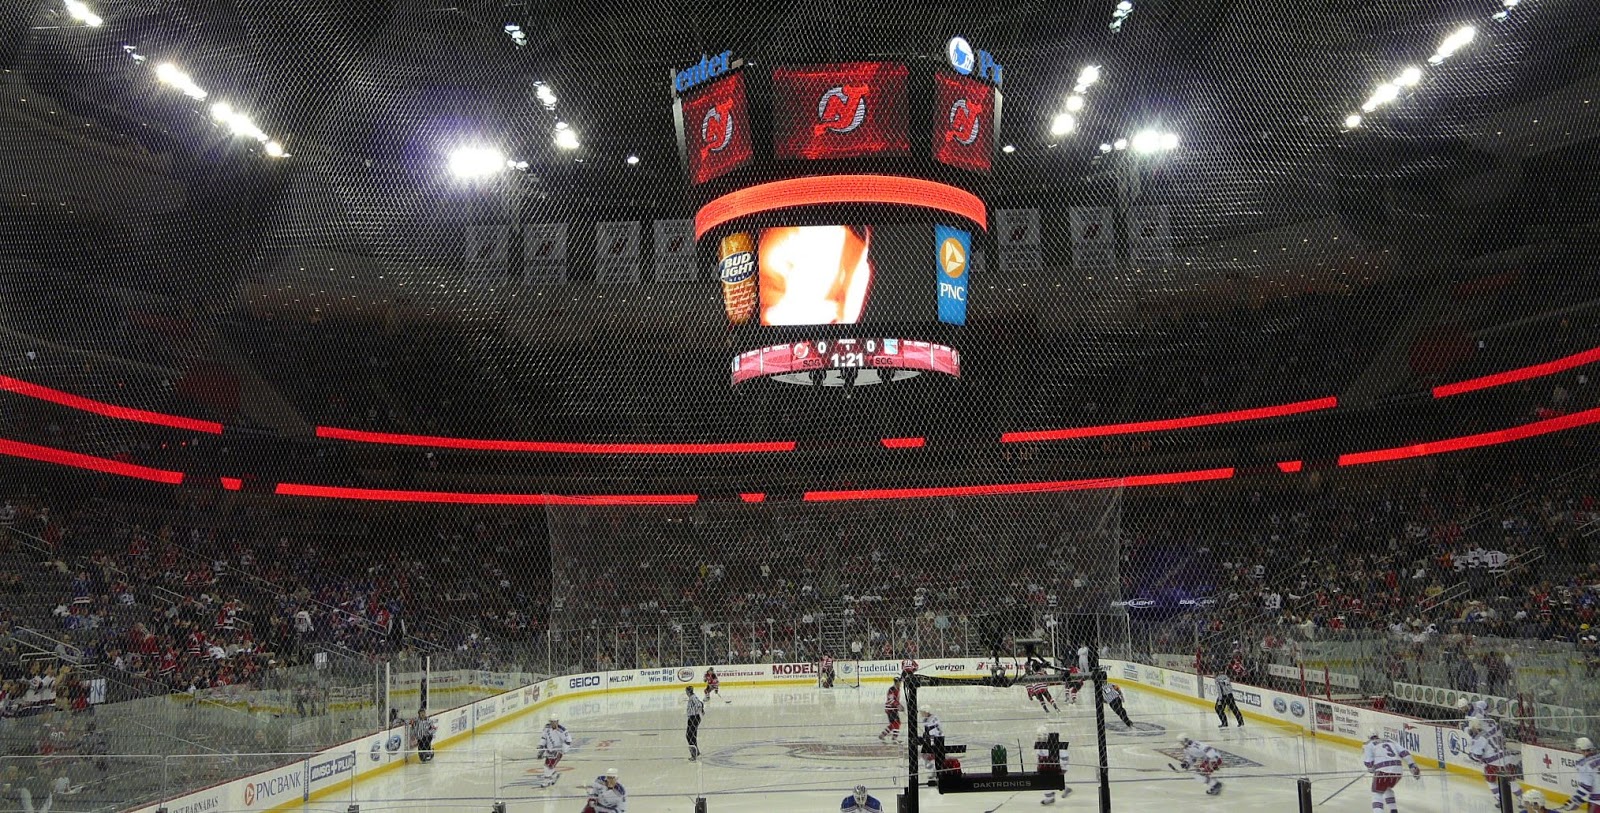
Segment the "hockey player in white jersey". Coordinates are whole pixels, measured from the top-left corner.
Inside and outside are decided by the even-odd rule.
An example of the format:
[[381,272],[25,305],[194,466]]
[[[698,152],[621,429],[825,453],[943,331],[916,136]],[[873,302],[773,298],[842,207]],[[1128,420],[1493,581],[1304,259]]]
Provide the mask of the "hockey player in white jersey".
[[1581,755],[1576,764],[1576,790],[1561,811],[1573,811],[1580,813],[1600,813],[1600,755],[1590,737],[1579,737],[1575,742],[1575,748]]
[[627,791],[619,781],[617,768],[609,768],[605,773],[598,777],[590,787],[587,802],[583,813],[627,813]]
[[920,750],[923,767],[929,774],[928,785],[936,784],[937,770],[944,767],[941,763],[943,759],[943,738],[942,721],[928,709],[922,709],[919,714],[923,729],[920,744]]
[[1396,742],[1384,738],[1375,728],[1369,732],[1369,737],[1363,748],[1363,764],[1372,775],[1372,807],[1375,813],[1397,813],[1397,804],[1394,789],[1401,779],[1404,770],[1408,769],[1413,777],[1420,780],[1421,776],[1420,768],[1407,750]]
[[1213,775],[1222,765],[1222,755],[1212,746],[1185,735],[1179,737],[1178,741],[1183,750],[1181,768],[1190,771],[1206,786],[1207,795],[1218,795],[1224,786]]
[[856,785],[851,795],[844,797],[840,807],[841,813],[882,813],[883,809],[881,801],[870,795],[865,785]]
[[[1472,718],[1468,723],[1469,742],[1466,749],[1467,756],[1484,767],[1485,778],[1498,810],[1501,803],[1501,793],[1498,780],[1501,775],[1507,776],[1514,781],[1520,778],[1520,770],[1515,756],[1509,752],[1502,728],[1491,718]],[[1513,793],[1520,797],[1520,788],[1513,783]]]
[[1458,712],[1462,714],[1461,723],[1461,730],[1466,731],[1473,719],[1485,719],[1488,715],[1488,701],[1483,699],[1471,701],[1464,697],[1457,699],[1456,706]]
[[[1069,764],[1069,756],[1066,743],[1057,740],[1059,747],[1052,752],[1049,732],[1045,726],[1041,726],[1036,729],[1035,755],[1038,773],[1063,773]],[[1059,792],[1054,790],[1046,791],[1040,805],[1053,805],[1059,798],[1063,798],[1073,791],[1068,787]]]
[[548,787],[555,784],[557,780],[556,768],[567,750],[572,747],[572,739],[569,731],[562,725],[557,717],[551,716],[543,730],[541,736],[539,757],[545,762],[545,768],[535,787]]

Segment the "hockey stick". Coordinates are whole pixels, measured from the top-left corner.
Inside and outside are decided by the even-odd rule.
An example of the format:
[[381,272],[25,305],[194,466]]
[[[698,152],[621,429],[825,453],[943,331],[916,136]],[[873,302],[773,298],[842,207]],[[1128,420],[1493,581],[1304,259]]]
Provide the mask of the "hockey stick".
[[1318,806],[1325,805],[1331,800],[1358,782],[1368,777],[1368,775],[1364,774],[1358,776],[1350,781],[1323,800]]
[[994,813],[1000,809],[1005,804],[1009,802],[1022,792],[1021,791],[1013,794],[1005,800],[995,806],[994,808],[984,811],[984,813]]

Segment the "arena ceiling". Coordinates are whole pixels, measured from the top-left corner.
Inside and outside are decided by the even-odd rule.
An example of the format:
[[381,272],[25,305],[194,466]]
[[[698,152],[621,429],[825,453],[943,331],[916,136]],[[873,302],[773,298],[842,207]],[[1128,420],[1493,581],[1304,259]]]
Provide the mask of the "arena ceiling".
[[[1045,269],[1015,273],[991,266],[969,337],[989,431],[1059,425],[1106,408],[1085,389],[1126,392],[1145,366],[1164,370],[1176,354],[1219,369],[1284,371],[1284,361],[1223,342],[1196,342],[1162,321],[1284,308],[1251,329],[1291,333],[1300,346],[1353,341],[1322,330],[1339,321],[1371,328],[1327,389],[1378,404],[1411,384],[1380,368],[1438,329],[1459,334],[1600,298],[1592,257],[1599,215],[1600,62],[1581,0],[1314,1],[1134,0],[1116,32],[1115,0],[1036,3],[646,2],[567,5],[441,0],[252,3],[138,0],[87,2],[104,24],[87,27],[62,0],[31,0],[4,10],[0,96],[0,315],[7,354],[35,345],[183,371],[214,364],[260,377],[256,420],[301,411],[300,426],[320,423],[252,352],[304,324],[315,332],[333,324],[460,347],[463,360],[496,368],[503,401],[452,404],[488,435],[695,436],[694,411],[711,403],[735,416],[783,414],[746,433],[776,435],[813,410],[802,387],[752,400],[727,393],[728,337],[715,285],[593,286],[575,269],[572,284],[551,291],[467,284],[461,272],[463,232],[474,223],[689,217],[670,113],[669,72],[724,49],[767,63],[936,54],[957,33],[1002,57],[1007,71],[1005,144],[989,207],[1039,208],[1045,225]],[[1090,275],[1071,266],[1065,225],[1069,206],[1114,204],[1123,196],[1172,208],[1173,263]],[[1345,125],[1379,86],[1470,23],[1479,35],[1394,103]],[[445,167],[455,147],[488,141],[528,165],[490,184],[463,184]],[[1183,147],[1130,173],[1122,152],[1100,149],[1144,126],[1179,133]],[[125,351],[103,328],[153,317],[183,324],[161,353]],[[205,115],[219,98],[244,111],[289,155],[275,158]],[[1051,132],[1085,65],[1102,69],[1073,134]],[[1506,280],[1520,295],[1421,307],[1475,281]],[[156,79],[155,67],[177,63],[209,96],[195,100]],[[301,361],[335,369],[345,348],[313,338]],[[1230,374],[1211,404],[1247,406],[1253,390]],[[881,397],[903,416],[929,397],[925,388]],[[558,119],[580,134],[578,150],[558,148],[550,136]],[[638,363],[638,348],[671,347],[671,365]],[[940,407],[958,408],[970,391],[939,394]],[[870,422],[869,435],[891,433],[899,419]],[[847,420],[853,406],[829,405],[829,421]],[[1327,307],[1340,318],[1304,319]]]

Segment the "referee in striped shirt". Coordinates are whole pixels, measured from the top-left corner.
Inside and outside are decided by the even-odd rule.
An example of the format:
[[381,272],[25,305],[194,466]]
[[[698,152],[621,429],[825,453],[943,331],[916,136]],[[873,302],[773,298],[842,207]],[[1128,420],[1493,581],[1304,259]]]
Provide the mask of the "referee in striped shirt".
[[1240,727],[1244,727],[1244,720],[1241,712],[1237,704],[1232,683],[1226,675],[1219,674],[1214,677],[1218,696],[1214,707],[1219,719],[1221,728],[1229,727],[1226,711],[1231,710]]
[[700,752],[698,745],[698,731],[704,712],[704,702],[695,693],[694,688],[691,686],[686,688],[687,705],[686,712],[687,716],[686,737],[690,752],[690,762],[697,761]]

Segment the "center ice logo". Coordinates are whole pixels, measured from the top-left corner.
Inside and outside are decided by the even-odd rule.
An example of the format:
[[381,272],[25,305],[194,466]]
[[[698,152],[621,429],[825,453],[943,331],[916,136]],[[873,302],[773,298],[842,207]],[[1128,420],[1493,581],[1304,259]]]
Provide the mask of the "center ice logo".
[[[1225,750],[1218,748],[1217,750],[1222,759],[1222,763],[1225,767],[1234,768],[1246,767],[1251,768],[1263,767],[1262,764]],[[1158,748],[1156,751],[1176,761],[1181,761],[1186,759],[1183,748]]]

